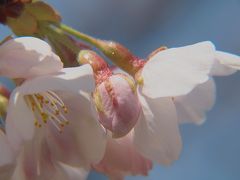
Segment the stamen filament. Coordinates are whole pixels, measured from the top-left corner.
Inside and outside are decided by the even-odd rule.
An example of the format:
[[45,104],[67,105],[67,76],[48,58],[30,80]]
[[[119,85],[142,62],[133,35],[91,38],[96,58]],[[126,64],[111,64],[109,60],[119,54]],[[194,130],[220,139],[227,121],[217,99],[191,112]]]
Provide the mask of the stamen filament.
[[49,121],[55,126],[60,133],[62,132],[65,125],[69,124],[69,122],[65,116],[64,114],[68,113],[68,110],[64,103],[59,96],[55,93],[51,91],[49,91],[42,93],[38,93],[31,95],[27,95],[25,98],[27,104],[33,113],[35,117],[34,124],[36,127],[42,127],[40,120],[45,124]]

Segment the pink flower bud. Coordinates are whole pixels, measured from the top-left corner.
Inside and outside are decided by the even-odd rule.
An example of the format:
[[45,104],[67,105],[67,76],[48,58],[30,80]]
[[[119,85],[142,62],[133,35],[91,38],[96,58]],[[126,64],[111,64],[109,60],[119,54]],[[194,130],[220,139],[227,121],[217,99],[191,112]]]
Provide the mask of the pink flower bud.
[[136,75],[135,74],[138,70],[142,68],[145,63],[144,61],[140,59],[130,52],[127,48],[120,44],[112,41],[109,41],[97,40],[97,44],[98,48],[102,51],[104,55],[110,59],[113,63],[125,71],[132,75]]
[[140,113],[140,106],[137,95],[136,95],[134,82],[128,77],[122,74],[117,74],[111,76],[107,79],[98,85],[93,95],[97,110],[99,114],[99,120],[102,125],[113,133],[112,136],[116,138],[121,137],[125,135],[133,128],[137,121]]

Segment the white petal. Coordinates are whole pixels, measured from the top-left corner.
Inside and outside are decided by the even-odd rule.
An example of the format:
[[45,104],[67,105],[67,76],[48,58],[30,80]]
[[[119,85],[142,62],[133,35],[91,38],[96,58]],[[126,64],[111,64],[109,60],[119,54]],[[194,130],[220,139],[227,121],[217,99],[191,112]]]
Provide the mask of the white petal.
[[190,123],[201,124],[205,121],[205,115],[206,111],[210,110],[214,104],[216,96],[215,93],[215,84],[213,79],[211,79],[206,82],[200,85],[199,85],[188,94],[183,96],[174,97],[174,102],[176,107],[178,118],[179,123],[192,122]]
[[59,164],[59,171],[62,173],[58,175],[60,176],[57,176],[53,179],[62,180],[83,180],[87,179],[88,173],[88,171],[86,169],[70,166],[68,164],[60,163],[59,161],[58,166]]
[[30,94],[48,91],[52,90],[53,91],[57,90],[62,91],[67,91],[75,93],[79,93],[81,91],[93,91],[95,86],[95,82],[92,69],[90,65],[85,65],[81,66],[72,68],[64,68],[61,72],[56,75],[51,75],[38,77],[30,80],[25,81],[20,87],[20,90],[22,94]]
[[16,88],[12,93],[10,97],[7,114],[6,121],[6,131],[9,142],[13,148],[14,147],[17,150],[22,142],[22,140],[29,140],[33,137],[34,131],[34,118],[33,114],[27,106],[27,105],[23,97],[19,92],[19,88]]
[[12,39],[6,42],[0,46],[0,75],[6,76],[12,78],[27,78],[35,76],[53,73],[60,71],[64,67],[60,59],[57,55],[53,53],[50,46],[45,42],[39,39],[32,37],[22,37],[20,38]]
[[210,73],[213,76],[227,76],[235,73],[237,70],[222,64],[220,62],[217,58],[216,60],[215,58],[213,66]]
[[142,71],[142,75],[144,82],[143,89],[143,93],[148,96],[153,98],[158,97],[167,97],[183,95],[189,93],[193,88],[199,84],[206,82],[208,79],[208,75],[212,67],[214,60],[214,56],[215,50],[214,45],[210,42],[203,42],[188,46],[177,48],[173,48],[161,51],[152,57],[145,65]]
[[144,156],[153,161],[166,165],[170,164],[173,161],[178,159],[182,147],[181,138],[179,132],[176,112],[175,107],[173,103],[171,98],[162,98],[152,99],[142,95],[139,92],[139,97],[142,105],[143,113],[136,126],[134,129],[134,142],[136,146],[140,153]]
[[1,166],[12,163],[14,161],[15,155],[13,150],[8,142],[5,134],[0,130],[0,166]]
[[237,70],[240,70],[240,57],[236,55],[224,52],[218,51],[216,51],[215,58],[219,63],[220,64],[223,66],[225,66],[225,71],[221,70],[221,67],[220,70],[212,74],[215,75],[229,75],[233,73]]
[[89,168],[92,163],[96,163],[100,161],[104,155],[106,143],[106,136],[105,132],[97,120],[96,116],[93,115],[96,114],[91,111],[91,106],[89,98],[87,95],[83,96],[77,96],[74,94],[69,94],[64,93],[60,94],[57,94],[61,97],[69,111],[66,116],[70,123],[69,125],[64,127],[63,133],[59,134],[59,132],[54,127],[50,129],[48,137],[48,142],[50,149],[53,153],[56,159],[65,163],[72,165],[77,165],[82,167]]

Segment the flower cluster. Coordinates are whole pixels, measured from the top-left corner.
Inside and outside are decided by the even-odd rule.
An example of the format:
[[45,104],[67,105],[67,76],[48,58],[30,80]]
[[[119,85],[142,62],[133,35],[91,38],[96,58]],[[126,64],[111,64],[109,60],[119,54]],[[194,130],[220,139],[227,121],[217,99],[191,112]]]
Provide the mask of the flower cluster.
[[[44,11],[54,12],[47,5],[37,1],[27,6],[26,11],[35,17],[35,21],[39,24],[38,29],[30,34],[37,37],[19,37],[7,39],[0,44],[0,75],[12,79],[16,85],[15,89],[10,93],[4,87],[0,89],[0,114],[1,118],[0,139],[0,179],[10,180],[48,180],[52,179],[67,180],[86,179],[89,171],[94,170],[104,174],[113,179],[122,179],[127,175],[147,175],[155,162],[164,165],[169,165],[179,158],[182,146],[179,125],[186,122],[201,124],[205,121],[205,114],[213,106],[215,99],[215,84],[212,76],[223,76],[230,75],[240,69],[240,57],[235,55],[216,50],[213,43],[206,41],[182,47],[172,48],[161,47],[150,54],[148,58],[142,59],[134,55],[125,47],[112,41],[105,41],[93,38],[61,24],[58,15],[56,21],[51,21],[51,16],[39,16]],[[0,14],[8,11],[8,6],[13,1],[4,1],[0,6]],[[115,65],[111,66],[103,57],[97,54],[98,50]],[[18,32],[18,25],[11,23],[9,27]],[[84,41],[97,49],[95,52]],[[50,42],[51,46],[43,40],[38,38],[46,39]],[[80,43],[74,38],[78,38],[84,42]],[[21,29],[21,36],[25,31]],[[28,1],[15,1],[24,3]],[[40,3],[41,7],[34,4]],[[30,35],[28,30],[25,35]],[[18,22],[18,16],[14,16]],[[0,22],[5,23],[5,19]]]

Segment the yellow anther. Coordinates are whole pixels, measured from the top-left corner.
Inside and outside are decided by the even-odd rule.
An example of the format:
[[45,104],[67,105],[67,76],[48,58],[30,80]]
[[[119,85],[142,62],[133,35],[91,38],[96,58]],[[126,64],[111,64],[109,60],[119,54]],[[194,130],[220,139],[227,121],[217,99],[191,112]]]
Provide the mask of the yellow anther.
[[38,95],[35,96],[40,100],[44,99],[44,97],[43,96],[38,94]]
[[56,110],[55,113],[55,115],[59,115],[60,114],[59,110]]
[[68,113],[68,110],[65,106],[64,111],[64,113]]
[[136,80],[139,85],[142,86],[144,85],[144,80],[142,76],[139,76]]
[[58,95],[53,92],[49,91],[39,94],[27,95],[25,98],[26,102],[36,119],[34,121],[34,125],[39,128],[41,128],[44,124],[48,123],[48,122],[53,124],[61,134],[65,125],[70,124],[64,115],[64,113],[65,113],[69,112],[63,101],[58,96]]
[[35,120],[34,124],[37,128],[38,126],[38,122],[39,121]]
[[49,116],[47,113],[42,112],[41,115],[41,117],[44,119],[42,120],[47,120]]

